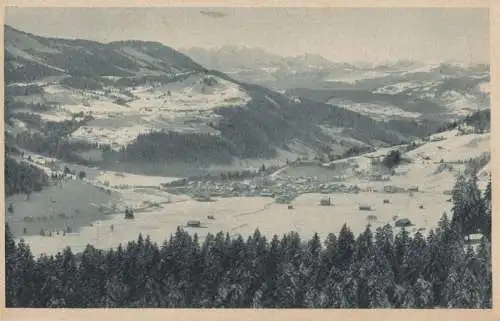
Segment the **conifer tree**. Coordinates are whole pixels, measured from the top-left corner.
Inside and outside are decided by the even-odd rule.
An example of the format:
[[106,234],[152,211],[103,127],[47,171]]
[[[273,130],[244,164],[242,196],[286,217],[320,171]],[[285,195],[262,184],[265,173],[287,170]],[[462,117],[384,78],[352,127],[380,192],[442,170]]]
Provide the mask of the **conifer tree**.
[[483,199],[483,207],[484,215],[482,215],[481,225],[483,233],[486,237],[491,240],[492,226],[491,227],[492,221],[492,204],[491,175],[488,182],[488,183],[484,192]]
[[482,297],[481,307],[486,308],[492,308],[492,283],[491,244],[489,240],[485,237],[483,237],[479,246],[477,255],[478,269],[476,277],[481,283],[480,289],[481,299]]
[[432,287],[431,283],[424,279],[419,277],[414,284],[411,290],[414,298],[414,304],[407,306],[411,308],[424,309],[432,308],[434,303]]
[[477,232],[478,227],[480,227],[481,217],[482,213],[484,213],[483,207],[483,202],[480,191],[477,184],[478,179],[476,173],[472,172],[467,179],[462,175],[459,176],[452,191],[452,198],[453,202],[452,213],[453,211],[452,225],[456,227],[462,236],[468,236],[469,234]]
[[334,261],[335,266],[342,269],[347,270],[351,263],[353,258],[354,252],[354,245],[355,239],[353,234],[347,226],[348,225],[344,224],[341,229],[336,244],[335,256]]
[[18,273],[16,271],[17,254],[17,248],[12,234],[10,228],[8,224],[6,224],[5,229],[5,282],[5,289],[6,307],[16,307],[20,306],[17,293],[21,285],[22,280],[17,277]]

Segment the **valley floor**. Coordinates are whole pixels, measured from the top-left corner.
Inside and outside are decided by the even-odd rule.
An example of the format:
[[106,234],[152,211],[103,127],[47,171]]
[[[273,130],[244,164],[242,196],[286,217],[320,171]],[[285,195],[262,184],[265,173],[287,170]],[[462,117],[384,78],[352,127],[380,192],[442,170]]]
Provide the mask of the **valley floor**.
[[[217,198],[207,202],[199,202],[187,195],[171,195],[160,185],[173,180],[165,177],[149,177],[124,173],[96,172],[89,180],[66,183],[65,187],[54,187],[35,195],[28,202],[21,197],[9,198],[6,202],[15,202],[17,211],[6,219],[19,221],[23,216],[46,212],[53,204],[46,201],[60,195],[56,202],[68,204],[56,210],[63,212],[75,211],[75,207],[92,208],[88,203],[99,203],[97,207],[107,204],[100,212],[93,211],[88,220],[65,219],[65,224],[71,224],[74,231],[65,235],[54,233],[50,236],[40,236],[37,232],[20,235],[21,226],[30,226],[31,222],[18,222],[17,237],[22,237],[36,255],[43,253],[54,254],[69,245],[75,252],[84,250],[88,243],[100,248],[110,248],[137,238],[138,234],[149,235],[153,241],[161,243],[180,226],[191,233],[197,233],[201,241],[209,233],[226,232],[232,235],[241,234],[245,238],[258,228],[267,238],[296,230],[303,238],[310,238],[316,231],[323,240],[330,233],[338,233],[343,224],[347,224],[355,234],[363,231],[368,223],[374,228],[387,224],[394,225],[397,218],[408,218],[414,225],[407,229],[413,233],[419,231],[424,234],[435,228],[444,211],[450,213],[451,205],[449,192],[453,186],[456,174],[466,168],[460,161],[476,157],[489,150],[490,134],[457,136],[452,132],[440,134],[444,140],[427,143],[416,149],[402,154],[412,163],[400,165],[388,181],[371,181],[361,176],[353,175],[354,171],[369,171],[369,154],[337,161],[350,163],[352,167],[344,171],[345,179],[342,184],[359,187],[360,193],[301,194],[291,202],[292,208],[285,204],[277,204],[275,198],[262,196]],[[291,175],[300,176],[300,168],[284,168],[273,177],[284,180]],[[419,189],[411,196],[408,192],[394,193],[385,193],[383,188],[388,185],[407,189],[413,186]],[[134,208],[135,220],[124,220],[125,207]],[[481,187],[486,184],[489,168],[487,164],[480,173]],[[320,206],[320,200],[330,195],[332,206]],[[190,219],[200,221],[201,226],[197,228],[185,226]],[[449,169],[439,172],[440,159],[449,164]],[[327,169],[317,167],[319,176]],[[309,169],[306,176],[314,176],[314,170]],[[369,206],[371,210],[360,210],[360,206]],[[389,150],[379,150],[381,156]],[[79,184],[85,187],[74,187]]]

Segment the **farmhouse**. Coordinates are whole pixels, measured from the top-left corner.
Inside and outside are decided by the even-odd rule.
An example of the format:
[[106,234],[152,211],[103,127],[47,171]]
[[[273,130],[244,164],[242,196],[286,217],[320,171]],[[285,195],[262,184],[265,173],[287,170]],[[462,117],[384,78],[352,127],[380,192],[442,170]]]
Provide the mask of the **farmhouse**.
[[188,226],[186,227],[191,227],[200,228],[201,226],[201,222],[197,220],[189,220],[186,225]]
[[330,206],[331,204],[331,199],[329,196],[328,198],[324,198],[320,200],[320,205],[323,206]]
[[372,207],[368,205],[360,205],[359,208],[360,211],[371,211],[372,209]]
[[467,236],[464,238],[467,244],[476,245],[476,244],[480,244],[482,237],[483,239],[483,234],[479,233],[474,233],[476,234],[471,234]]

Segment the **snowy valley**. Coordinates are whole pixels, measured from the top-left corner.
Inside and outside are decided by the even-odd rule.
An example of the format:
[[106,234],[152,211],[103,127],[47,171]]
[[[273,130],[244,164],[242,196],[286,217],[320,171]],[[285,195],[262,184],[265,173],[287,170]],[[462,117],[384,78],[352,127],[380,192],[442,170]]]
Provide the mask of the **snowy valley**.
[[[331,63],[313,56],[278,59],[260,65],[270,75],[287,69],[299,74],[315,72],[324,79],[308,88],[290,87],[277,91],[231,78],[236,75],[229,70],[224,73],[204,67],[182,54],[160,44],[143,42],[86,43],[83,52],[79,40],[50,39],[24,33],[9,27],[6,31],[6,140],[10,159],[33,166],[50,176],[48,185],[27,198],[22,195],[9,195],[5,206],[15,208],[6,217],[16,237],[23,237],[35,253],[55,253],[67,245],[76,250],[83,250],[88,242],[100,248],[114,247],[143,233],[159,243],[180,225],[192,230],[203,239],[207,234],[221,231],[249,236],[257,228],[268,237],[293,230],[308,236],[318,232],[322,238],[348,224],[355,233],[361,233],[368,223],[377,228],[404,218],[411,221],[411,233],[426,233],[435,227],[443,212],[450,212],[449,194],[458,173],[466,170],[469,159],[481,159],[480,182],[483,189],[489,177],[489,93],[487,88],[489,73],[483,66],[469,67],[442,64],[423,67],[412,63],[370,67]],[[400,151],[403,162],[392,170],[380,165],[380,160],[394,150]],[[135,220],[123,220],[123,214],[129,208],[135,212]],[[201,222],[202,230],[185,225],[191,220]],[[65,200],[76,193],[82,197],[76,203]],[[330,206],[318,206],[325,197],[329,198]],[[344,76],[335,76],[335,68],[343,70]],[[67,60],[72,53],[78,58]]]

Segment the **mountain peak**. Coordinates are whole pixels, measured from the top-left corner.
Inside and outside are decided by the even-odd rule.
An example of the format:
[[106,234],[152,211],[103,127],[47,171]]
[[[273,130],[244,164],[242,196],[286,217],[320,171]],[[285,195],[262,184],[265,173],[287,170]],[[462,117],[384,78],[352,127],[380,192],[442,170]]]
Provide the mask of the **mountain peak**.
[[103,76],[128,77],[132,76],[169,75],[193,71],[201,71],[206,70],[190,58],[172,48],[155,41],[128,40],[111,42],[106,44],[88,40],[52,38],[37,36],[6,26],[5,33],[5,71],[7,81],[31,81],[51,76],[69,75],[74,77],[86,76],[92,78]]

